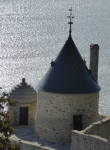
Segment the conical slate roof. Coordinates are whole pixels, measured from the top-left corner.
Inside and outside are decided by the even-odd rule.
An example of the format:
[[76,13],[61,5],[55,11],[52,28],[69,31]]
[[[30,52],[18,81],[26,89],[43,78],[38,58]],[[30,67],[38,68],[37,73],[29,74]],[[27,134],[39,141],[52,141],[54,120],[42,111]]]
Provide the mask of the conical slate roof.
[[96,81],[93,78],[89,72],[88,69],[85,64],[74,42],[71,37],[71,34],[70,34],[68,39],[57,57],[55,61],[51,63],[51,67],[49,69],[46,74],[37,86],[37,89],[47,92],[55,93],[68,94],[83,94],[92,93],[100,91],[100,88]]
[[37,102],[37,93],[33,87],[25,82],[25,79],[23,78],[21,83],[17,85],[13,88],[11,90],[9,94],[9,97],[15,100],[17,100],[18,103],[30,103]]

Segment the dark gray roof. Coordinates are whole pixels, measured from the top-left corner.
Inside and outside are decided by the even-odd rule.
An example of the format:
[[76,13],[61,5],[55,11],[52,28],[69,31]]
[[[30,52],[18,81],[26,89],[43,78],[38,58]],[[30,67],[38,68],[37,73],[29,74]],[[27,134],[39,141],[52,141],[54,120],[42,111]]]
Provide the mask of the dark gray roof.
[[97,83],[93,78],[90,73],[76,46],[70,35],[68,39],[62,49],[58,55],[56,59],[52,64],[47,72],[43,78],[37,86],[37,89],[48,92],[66,94],[82,94],[98,92],[101,89]]

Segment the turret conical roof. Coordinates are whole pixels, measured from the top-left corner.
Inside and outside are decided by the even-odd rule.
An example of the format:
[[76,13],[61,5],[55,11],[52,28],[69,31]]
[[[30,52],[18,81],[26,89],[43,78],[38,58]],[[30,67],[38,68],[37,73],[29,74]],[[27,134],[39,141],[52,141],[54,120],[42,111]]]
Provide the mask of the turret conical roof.
[[43,78],[37,86],[37,89],[47,92],[55,93],[68,94],[83,94],[92,93],[100,91],[100,88],[96,81],[93,78],[89,72],[89,71],[77,48],[73,40],[72,39],[71,34],[70,34],[68,39],[54,62],[53,61],[51,66]]

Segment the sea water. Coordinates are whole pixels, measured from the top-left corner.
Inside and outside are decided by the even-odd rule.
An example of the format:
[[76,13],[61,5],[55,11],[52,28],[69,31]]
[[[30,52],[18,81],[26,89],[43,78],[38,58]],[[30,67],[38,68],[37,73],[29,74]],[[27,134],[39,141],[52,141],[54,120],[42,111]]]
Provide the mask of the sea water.
[[22,78],[25,78],[27,83],[31,84],[35,89],[37,84],[46,72],[50,66],[51,60],[56,58],[57,55],[63,46],[68,37],[69,33],[69,27],[68,23],[69,21],[67,17],[69,13],[68,9],[72,7],[73,13],[74,18],[72,28],[72,36],[75,43],[83,58],[85,58],[87,66],[89,67],[90,55],[90,44],[92,43],[99,44],[100,49],[99,52],[99,63],[98,82],[101,87],[99,105],[99,113],[110,114],[110,1],[108,0],[59,0],[0,0],[0,87],[2,87],[1,92],[5,91],[9,92],[12,87],[21,82]]

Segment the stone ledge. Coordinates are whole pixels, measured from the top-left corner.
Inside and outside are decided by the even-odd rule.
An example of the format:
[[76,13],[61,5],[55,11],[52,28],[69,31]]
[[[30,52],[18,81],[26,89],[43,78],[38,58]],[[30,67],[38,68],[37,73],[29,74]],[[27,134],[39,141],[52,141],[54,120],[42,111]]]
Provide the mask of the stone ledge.
[[17,131],[14,136],[13,134],[10,139],[11,143],[16,144],[21,146],[21,150],[70,150],[71,148],[71,144],[69,143],[58,143],[46,141],[38,138],[34,135],[34,130],[33,126],[16,126],[18,127],[14,127]]

